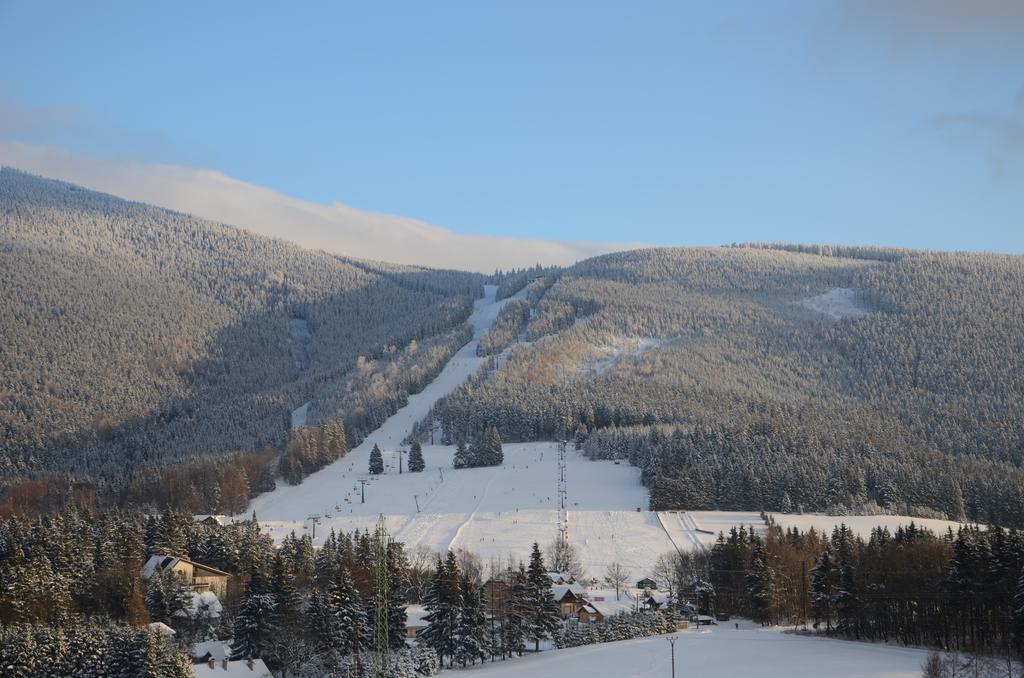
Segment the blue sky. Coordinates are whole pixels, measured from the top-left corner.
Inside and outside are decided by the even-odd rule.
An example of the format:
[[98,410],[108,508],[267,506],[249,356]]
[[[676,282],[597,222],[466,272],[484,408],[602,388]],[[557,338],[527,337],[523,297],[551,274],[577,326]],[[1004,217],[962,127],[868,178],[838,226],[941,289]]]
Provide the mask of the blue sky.
[[1024,252],[1024,13],[1010,0],[873,2],[625,2],[93,3],[0,0],[0,125],[0,133],[24,142],[57,146],[82,154],[211,168],[299,199],[409,216],[467,233],[664,244],[712,244],[748,240],[864,243]]

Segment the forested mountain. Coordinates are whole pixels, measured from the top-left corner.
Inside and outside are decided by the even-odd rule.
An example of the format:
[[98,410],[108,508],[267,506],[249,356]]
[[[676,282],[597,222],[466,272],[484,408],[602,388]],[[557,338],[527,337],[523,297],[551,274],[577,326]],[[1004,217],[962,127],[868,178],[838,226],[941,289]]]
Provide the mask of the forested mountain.
[[483,276],[357,261],[311,251],[190,216],[127,201],[3,168],[0,184],[0,481],[60,473],[121,487],[142,469],[270,445],[280,449],[289,428],[291,410],[310,400],[312,420],[341,419],[354,439],[376,426],[468,339],[465,321],[480,290]]
[[[651,249],[600,256],[533,283],[527,338],[499,367],[485,370],[434,408],[449,439],[472,439],[492,423],[506,442],[570,436],[595,457],[627,458],[643,469],[655,508],[701,508],[905,511],[1024,525],[1024,257],[861,248],[756,245],[714,249]],[[832,317],[807,307],[827,293],[852,289],[852,303]]]

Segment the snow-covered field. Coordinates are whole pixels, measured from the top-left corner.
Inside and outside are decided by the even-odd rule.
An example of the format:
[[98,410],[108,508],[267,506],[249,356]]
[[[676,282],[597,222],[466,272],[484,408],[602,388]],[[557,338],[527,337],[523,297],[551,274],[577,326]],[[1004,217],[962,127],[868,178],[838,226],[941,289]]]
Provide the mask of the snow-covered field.
[[861,305],[856,296],[855,291],[851,288],[834,288],[822,294],[796,302],[804,307],[838,320],[849,317],[857,318],[867,314],[868,310]]
[[[699,631],[691,630],[678,631],[675,649],[676,675],[706,678],[765,677],[806,678],[916,678],[921,675],[921,665],[928,653],[922,650],[788,634],[774,629],[762,629],[745,622],[740,622],[741,628],[736,631],[731,623]],[[485,678],[509,678],[527,675],[533,678],[563,678],[567,676],[590,676],[602,678],[664,678],[671,675],[671,655],[667,636],[652,637],[541,653],[458,671]],[[442,675],[455,675],[455,670]]]

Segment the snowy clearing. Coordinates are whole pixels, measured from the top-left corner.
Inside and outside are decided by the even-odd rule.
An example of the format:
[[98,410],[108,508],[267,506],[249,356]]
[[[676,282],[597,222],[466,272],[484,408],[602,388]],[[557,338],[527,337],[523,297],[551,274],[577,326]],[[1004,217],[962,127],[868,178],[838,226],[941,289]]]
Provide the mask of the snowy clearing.
[[857,299],[855,291],[851,288],[834,288],[820,295],[801,300],[796,303],[808,309],[828,316],[833,319],[838,320],[845,318],[857,318],[866,315],[869,311]]
[[[699,631],[691,629],[678,632],[675,648],[676,675],[709,678],[759,677],[818,678],[825,676],[836,678],[918,678],[921,674],[921,665],[928,653],[923,650],[789,634],[775,629],[763,629],[741,620],[737,631],[731,622]],[[532,678],[562,678],[566,676],[596,676],[613,678],[663,678],[671,675],[671,656],[667,636],[651,637],[540,653],[459,671],[486,678],[510,678],[528,675]],[[456,671],[447,671],[442,675],[455,675]]]
[[291,428],[293,429],[305,426],[307,421],[309,407],[310,407],[313,401],[308,401],[291,412]]
[[619,363],[623,356],[629,356],[638,357],[651,350],[660,347],[664,343],[661,339],[646,337],[620,337],[611,344],[596,347],[596,351],[600,353],[602,357],[582,368],[582,375],[591,377],[603,375]]

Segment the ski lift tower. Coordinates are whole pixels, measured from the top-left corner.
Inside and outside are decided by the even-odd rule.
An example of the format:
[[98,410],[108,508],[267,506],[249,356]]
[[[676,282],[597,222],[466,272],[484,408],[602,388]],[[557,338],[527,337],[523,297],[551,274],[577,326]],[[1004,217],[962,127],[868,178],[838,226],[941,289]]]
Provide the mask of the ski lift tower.
[[563,548],[568,546],[567,492],[566,479],[566,457],[567,441],[563,439],[558,444],[558,499],[559,503],[558,522],[559,539],[560,543]]

